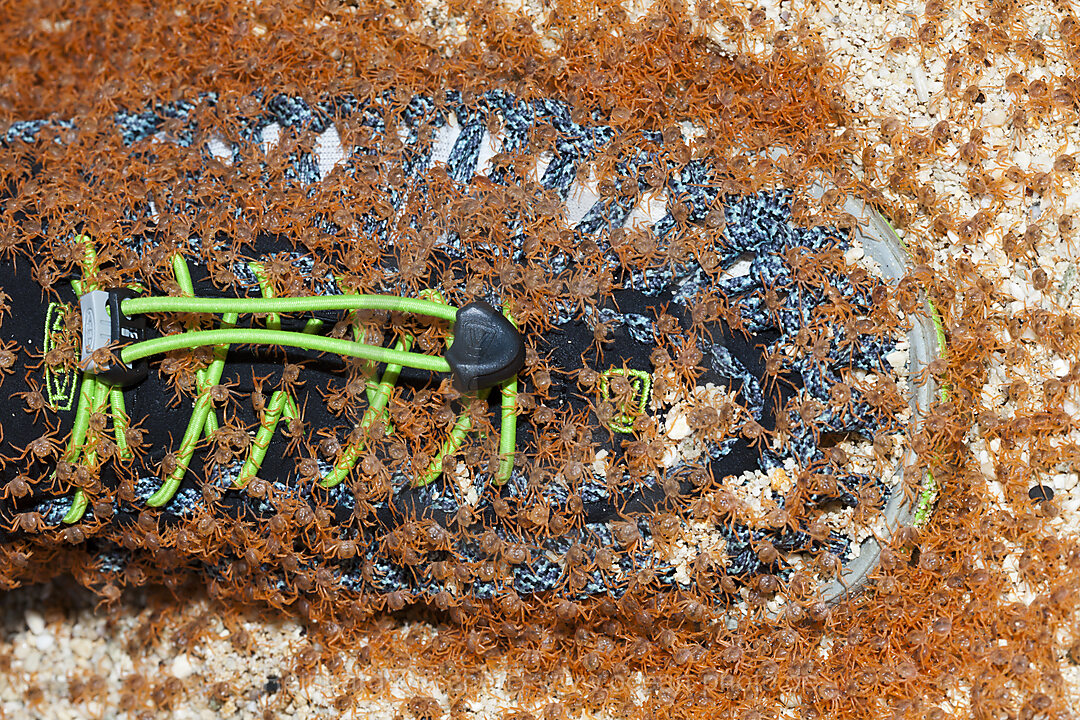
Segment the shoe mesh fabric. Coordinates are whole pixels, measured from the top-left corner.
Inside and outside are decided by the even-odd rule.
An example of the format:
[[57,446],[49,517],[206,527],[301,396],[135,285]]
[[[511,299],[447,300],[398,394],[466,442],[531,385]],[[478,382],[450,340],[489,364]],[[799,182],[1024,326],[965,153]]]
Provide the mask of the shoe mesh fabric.
[[[897,349],[895,337],[876,331],[872,291],[880,284],[866,273],[844,275],[847,237],[827,228],[804,228],[791,223],[790,197],[782,190],[729,198],[723,191],[723,171],[711,158],[669,163],[662,134],[645,132],[635,144],[623,144],[600,118],[589,124],[574,123],[566,107],[552,100],[523,101],[495,91],[466,104],[454,91],[441,98],[334,98],[312,105],[296,97],[256,97],[258,112],[234,117],[228,133],[206,125],[218,98],[209,95],[136,113],[119,111],[114,120],[130,159],[154,163],[155,153],[177,152],[192,160],[187,182],[160,189],[144,205],[124,209],[128,223],[155,223],[212,205],[231,167],[273,170],[281,192],[347,192],[350,184],[371,175],[376,199],[349,198],[339,209],[318,214],[313,227],[336,238],[338,257],[322,257],[303,248],[303,238],[263,233],[245,239],[184,235],[177,251],[190,258],[196,297],[289,295],[295,297],[374,293],[418,297],[421,290],[437,290],[455,301],[480,299],[514,308],[529,339],[529,360],[520,380],[524,401],[516,424],[520,459],[504,482],[493,482],[494,469],[506,460],[497,440],[501,402],[461,403],[432,368],[402,368],[376,431],[367,391],[385,377],[386,367],[317,350],[230,346],[217,386],[229,428],[211,431],[155,517],[163,536],[210,517],[241,524],[257,536],[276,517],[318,517],[320,531],[292,533],[278,559],[249,568],[280,600],[304,592],[305,576],[322,568],[342,587],[360,593],[448,593],[486,598],[511,588],[521,594],[555,590],[570,596],[620,595],[644,570],[662,587],[717,583],[716,577],[787,576],[804,561],[787,556],[851,558],[859,542],[838,528],[809,520],[828,509],[880,505],[897,487],[874,474],[848,468],[831,449],[839,441],[893,436],[902,429],[895,374],[886,356]],[[197,386],[196,372],[206,371],[194,350],[156,363],[152,378],[124,395],[134,423],[147,435],[147,448],[132,463],[104,463],[85,520],[103,566],[123,567],[132,552],[123,538],[173,471],[191,404],[211,389]],[[323,330],[389,347],[414,341],[431,351],[445,334],[437,325],[371,314],[330,313]],[[671,539],[656,529],[657,517],[676,517],[688,529],[701,502],[724,508],[705,521],[715,551],[697,545],[691,562],[671,553]],[[63,487],[36,492],[3,509],[14,530],[15,517],[37,512],[51,527],[71,514],[73,493]],[[201,572],[222,579],[245,556],[240,544],[224,539],[208,557],[188,561]],[[236,333],[220,343],[269,332],[267,322],[305,326],[314,319],[308,312],[240,319]],[[50,128],[78,128],[67,121],[17,123],[6,130],[5,143],[33,145]],[[217,322],[192,313],[157,315],[157,332],[173,335],[178,322],[189,333]],[[126,249],[150,256],[164,246],[160,232],[131,233]],[[353,469],[346,482],[323,488],[317,481],[349,455]],[[517,203],[496,216],[478,216],[497,187]],[[321,551],[330,536],[355,543],[358,553],[348,558],[330,557]],[[167,370],[194,356],[199,369],[190,377]],[[852,320],[834,323],[825,308],[844,306]],[[249,472],[252,442],[262,458],[256,478]],[[148,278],[151,288],[178,280],[162,273]],[[713,237],[706,254],[692,251],[695,239]],[[439,577],[444,562],[470,569]],[[513,167],[527,149],[542,160]],[[844,386],[850,402],[837,403],[834,388]]]

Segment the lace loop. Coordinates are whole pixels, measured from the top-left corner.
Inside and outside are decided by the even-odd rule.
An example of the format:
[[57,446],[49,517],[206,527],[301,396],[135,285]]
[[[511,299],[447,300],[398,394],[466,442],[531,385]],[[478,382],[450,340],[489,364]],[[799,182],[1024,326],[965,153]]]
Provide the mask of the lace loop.
[[[338,295],[277,298],[265,277],[260,275],[261,298],[198,298],[184,257],[176,254],[171,261],[182,296],[148,296],[124,298],[120,308],[126,316],[170,312],[222,315],[218,329],[190,330],[128,344],[119,351],[120,360],[126,364],[176,350],[214,346],[214,356],[209,366],[196,371],[196,399],[176,456],[176,465],[145,505],[162,508],[176,496],[200,442],[212,436],[219,426],[210,391],[220,382],[231,345],[265,345],[297,348],[364,359],[372,369],[381,362],[385,367],[377,383],[367,389],[368,406],[358,424],[361,440],[352,443],[341,452],[332,470],[319,481],[328,490],[342,483],[354,468],[364,448],[363,436],[376,419],[389,420],[387,409],[401,370],[405,367],[440,373],[453,372],[446,358],[409,351],[415,338],[405,333],[392,348],[318,335],[322,321],[311,320],[302,332],[280,331],[280,314],[338,310],[379,310],[422,315],[447,320],[453,328],[459,309],[447,304],[436,290],[423,291],[421,299],[384,295]],[[84,369],[77,410],[65,457],[66,461],[96,467],[96,452],[83,453],[92,414],[110,412],[120,458],[129,460],[133,455],[125,437],[129,422],[121,386]],[[300,416],[295,399],[284,390],[276,390],[264,409],[250,451],[232,485],[242,487],[255,477],[264,463],[267,449],[282,418],[292,421]],[[493,386],[499,388],[501,401],[498,469],[492,481],[499,486],[507,481],[512,473],[516,450],[517,374]],[[476,402],[486,401],[492,386],[467,393],[466,406],[427,469],[413,480],[414,485],[428,485],[442,473],[450,457],[457,453],[472,428],[471,410]],[[84,280],[72,282],[77,294],[95,291],[96,256],[88,237],[85,241]],[[81,488],[73,495],[72,506],[61,521],[69,525],[83,518],[89,502]],[[240,314],[268,314],[267,328],[235,328]],[[446,333],[445,347],[452,347],[454,336],[453,330]],[[518,329],[506,307],[503,314]]]

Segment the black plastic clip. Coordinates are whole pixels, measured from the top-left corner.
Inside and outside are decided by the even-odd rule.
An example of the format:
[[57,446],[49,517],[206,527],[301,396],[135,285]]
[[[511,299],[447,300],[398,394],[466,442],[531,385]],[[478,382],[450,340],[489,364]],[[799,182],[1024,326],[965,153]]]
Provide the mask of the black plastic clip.
[[134,319],[124,314],[121,307],[121,301],[135,296],[131,290],[124,288],[92,291],[79,297],[82,317],[82,342],[81,357],[82,367],[87,371],[95,374],[112,384],[122,386],[130,386],[142,381],[148,375],[147,361],[141,360],[133,367],[122,362],[116,362],[106,366],[98,366],[93,359],[94,352],[105,347],[118,353],[118,346],[143,340],[145,336],[146,320],[141,317]]
[[484,301],[475,301],[460,308],[457,312],[454,324],[454,341],[444,356],[452,370],[454,386],[461,391],[473,391],[492,386],[517,374],[525,363],[525,344],[521,334],[509,319]]

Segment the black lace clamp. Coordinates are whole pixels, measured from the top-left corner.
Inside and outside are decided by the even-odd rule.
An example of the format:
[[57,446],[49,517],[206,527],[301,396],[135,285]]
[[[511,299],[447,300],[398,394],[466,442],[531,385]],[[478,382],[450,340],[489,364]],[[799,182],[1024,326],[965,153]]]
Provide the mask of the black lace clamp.
[[446,351],[445,358],[451,367],[455,387],[461,391],[472,391],[493,386],[516,375],[525,363],[525,344],[521,334],[508,318],[484,301],[474,301],[462,307],[457,312],[454,327],[454,339],[450,348]]

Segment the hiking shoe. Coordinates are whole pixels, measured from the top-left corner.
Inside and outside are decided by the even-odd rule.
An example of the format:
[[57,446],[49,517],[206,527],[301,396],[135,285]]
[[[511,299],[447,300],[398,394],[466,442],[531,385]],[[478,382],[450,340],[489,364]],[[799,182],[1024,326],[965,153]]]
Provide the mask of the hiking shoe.
[[[229,167],[254,157],[289,190],[377,188],[379,196],[315,218],[325,236],[186,237],[172,245],[153,232],[134,233],[117,246],[86,235],[52,239],[49,248],[78,272],[39,291],[27,256],[4,261],[1,281],[11,309],[0,326],[13,401],[5,409],[3,516],[7,543],[75,542],[89,549],[99,570],[113,573],[160,554],[251,596],[280,605],[306,593],[337,591],[434,599],[542,593],[574,598],[678,587],[762,604],[796,572],[812,576],[826,601],[863,583],[895,530],[926,517],[930,481],[903,477],[904,432],[931,396],[907,383],[937,354],[937,338],[928,322],[900,331],[886,287],[903,275],[907,257],[895,235],[868,209],[851,213],[865,221],[854,235],[792,224],[788,192],[727,197],[722,174],[709,159],[673,160],[664,149],[684,138],[647,132],[630,144],[599,120],[580,125],[555,101],[525,102],[498,91],[467,101],[452,91],[441,98],[337,98],[312,106],[295,97],[258,98],[230,135],[203,126],[213,95],[114,118],[130,161],[177,153],[191,160],[186,180],[127,215],[162,227],[170,217],[210,204]],[[6,132],[7,147],[31,156],[50,123],[18,123]],[[502,205],[489,226],[475,227],[494,197]],[[348,146],[338,126],[363,129]]]

